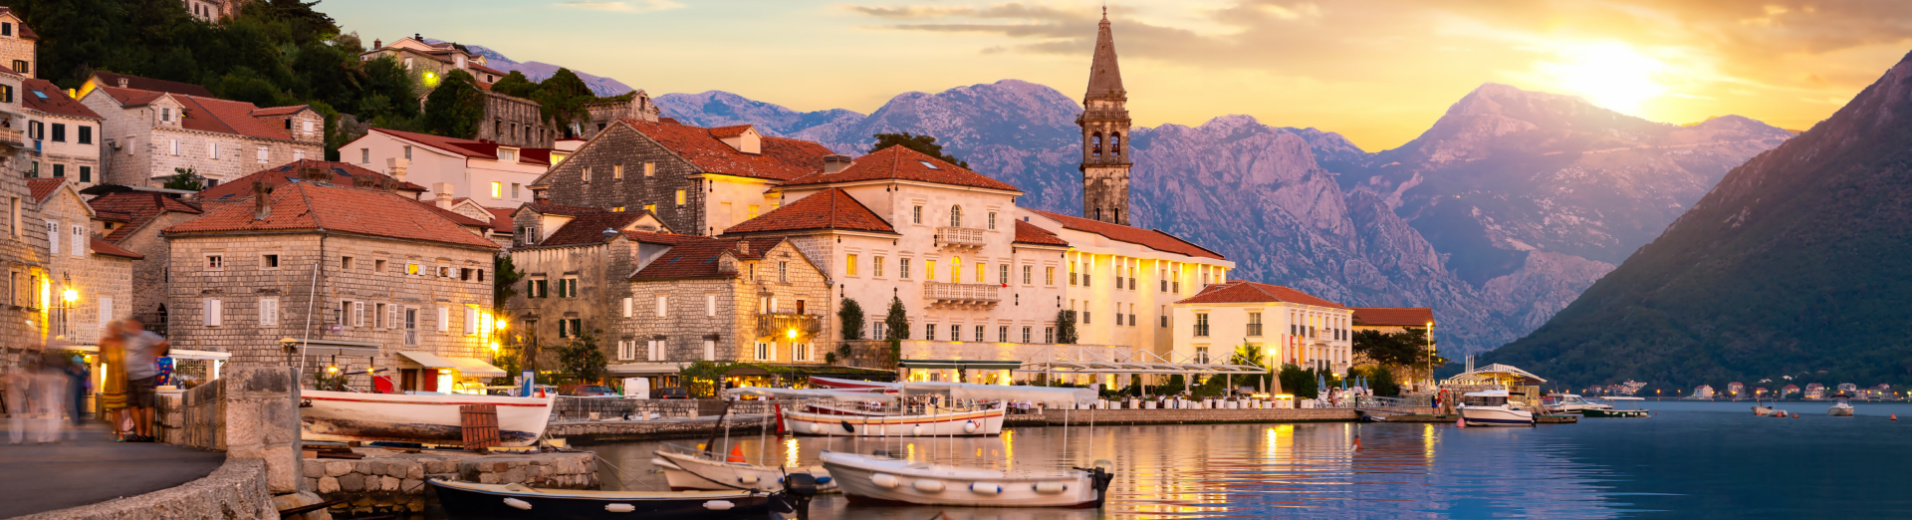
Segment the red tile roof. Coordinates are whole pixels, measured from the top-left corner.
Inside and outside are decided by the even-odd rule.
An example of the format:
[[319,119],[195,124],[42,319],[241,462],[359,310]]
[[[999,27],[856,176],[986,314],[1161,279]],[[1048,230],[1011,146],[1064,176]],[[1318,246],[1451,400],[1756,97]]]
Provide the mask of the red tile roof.
[[823,157],[832,153],[815,142],[769,137],[762,137],[759,155],[743,153],[720,141],[715,132],[719,130],[738,128],[707,129],[665,121],[652,122],[626,118],[623,122],[690,162],[704,172],[777,180],[793,179],[820,169]]
[[104,237],[109,242],[117,244],[123,241],[149,222],[167,212],[177,212],[200,215],[203,211],[196,205],[181,201],[173,196],[164,193],[132,191],[105,194],[93,199],[88,202],[102,218],[127,222]]
[[1281,302],[1344,309],[1348,307],[1322,299],[1288,287],[1243,281],[1232,281],[1226,283],[1208,286],[1196,295],[1175,303],[1182,304],[1263,303]]
[[1015,220],[1015,234],[1014,243],[1020,243],[1042,245],[1069,246],[1068,242],[1054,233],[1033,224],[1019,220]]
[[[35,33],[23,23],[17,25],[19,37],[28,40],[39,40],[37,34]],[[0,6],[0,14],[6,14],[11,13],[10,7]],[[20,16],[16,14],[14,15],[17,19]]]
[[478,220],[458,212],[438,207],[434,201],[430,201],[414,199],[407,199],[423,206],[444,218],[460,225],[485,230],[491,229],[493,225],[489,220]]
[[1431,308],[1358,307],[1354,307],[1353,324],[1359,326],[1383,326],[1424,327],[1435,321]]
[[[500,145],[496,143],[467,139],[448,137],[374,127],[372,130],[430,147],[473,158],[498,159],[497,151]],[[550,165],[550,148],[519,148],[519,161],[530,164]]]
[[[254,181],[262,180],[275,187],[291,182],[299,177],[301,171],[306,168],[319,168],[328,170],[335,178],[330,182],[335,185],[352,186],[359,179],[370,179],[376,182],[398,182],[389,176],[349,163],[304,159],[253,173],[201,191],[195,195],[200,201],[235,201],[248,199],[253,195],[252,186]],[[409,182],[398,183],[397,190],[418,194],[430,191],[425,187]]]
[[98,237],[90,237],[90,248],[96,254],[122,257],[136,260],[145,258],[142,255],[122,248],[104,240]]
[[537,246],[560,246],[604,243],[603,232],[607,230],[623,231],[627,227],[649,213],[640,212],[613,212],[595,213],[577,216],[553,232]]
[[512,215],[516,210],[512,208],[501,208],[485,207],[492,215],[493,232],[510,234],[515,232]]
[[563,205],[546,202],[525,203],[522,207],[541,214],[568,216],[576,216],[609,212],[608,210],[588,207]]
[[273,189],[269,196],[270,209],[265,219],[255,219],[254,204],[224,204],[211,209],[203,216],[166,229],[167,235],[198,235],[248,231],[328,231],[494,250],[499,246],[462,227],[436,208],[399,195],[381,190],[321,185],[307,182],[294,182]]
[[769,212],[726,229],[725,234],[802,231],[811,230],[841,230],[895,233],[894,229],[871,210],[840,189],[831,188],[808,196]]
[[1226,260],[1221,254],[1206,249],[1162,231],[1138,228],[1032,209],[1031,211],[1061,223],[1064,228],[1093,233],[1115,240],[1141,245],[1155,250],[1192,256]]
[[176,95],[183,108],[182,127],[195,130],[235,134],[269,139],[290,140],[291,136],[282,128],[253,117],[253,112],[260,109],[251,103],[204,97]]
[[720,138],[734,137],[742,135],[747,131],[751,129],[753,125],[749,124],[738,125],[718,127],[711,127],[708,130],[712,137]]
[[97,79],[96,86],[122,88],[119,81],[124,79],[126,84],[123,88],[164,93],[170,93],[211,98],[216,96],[207,89],[199,85],[116,73],[105,71],[94,71],[93,75]]
[[858,158],[848,167],[835,173],[815,173],[791,180],[786,186],[812,185],[875,180],[904,180],[1021,192],[1017,187],[991,178],[902,146],[891,146]]
[[35,178],[33,179],[28,179],[27,182],[32,197],[36,203],[44,203],[49,196],[56,192],[59,187],[65,182],[65,178]]
[[289,106],[262,108],[254,110],[251,115],[256,117],[267,116],[287,115],[310,109],[309,105],[294,105]]
[[20,97],[25,107],[45,113],[85,118],[100,119],[99,115],[83,104],[67,95],[65,91],[48,81],[40,79],[26,79],[23,84],[24,91]]
[[114,87],[110,86],[102,86],[97,89],[112,97],[120,104],[125,107],[134,107],[146,105],[166,95],[166,92]]
[[[674,246],[633,275],[631,279],[637,281],[736,277],[739,273],[724,273],[719,270],[719,258],[726,253],[738,258],[753,259],[762,258],[766,252],[785,240],[775,236],[740,239],[713,239],[701,237],[697,240]],[[738,251],[739,243],[748,243],[749,254]]]

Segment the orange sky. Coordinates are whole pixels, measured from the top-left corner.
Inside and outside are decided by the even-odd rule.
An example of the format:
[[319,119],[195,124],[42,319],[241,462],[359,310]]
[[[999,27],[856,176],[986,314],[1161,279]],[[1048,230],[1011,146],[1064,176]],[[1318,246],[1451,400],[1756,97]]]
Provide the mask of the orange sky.
[[[1658,121],[1687,123],[1734,113],[1798,131],[1822,120],[1912,49],[1912,1],[1384,0],[1348,1],[1162,0],[1112,2],[1110,8],[1133,116],[1140,125],[1195,124],[1225,114],[1249,114],[1270,125],[1315,127],[1342,133],[1370,152],[1397,146],[1422,132],[1453,102],[1484,82],[1579,95],[1609,108]],[[723,90],[801,110],[843,108],[870,113],[894,95],[1014,78],[1045,84],[1076,98],[1083,92],[1099,1],[841,0],[411,1],[327,0],[318,7],[367,40],[413,34],[488,46],[520,61],[545,61],[615,78],[654,94]]]

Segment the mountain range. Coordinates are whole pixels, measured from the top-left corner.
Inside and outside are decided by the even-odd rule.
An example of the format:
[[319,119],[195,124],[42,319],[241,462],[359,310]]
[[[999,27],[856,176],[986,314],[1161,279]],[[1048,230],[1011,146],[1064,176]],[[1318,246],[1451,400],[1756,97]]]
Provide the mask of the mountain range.
[[1570,384],[1608,383],[1629,378],[1676,386],[1793,380],[1797,383],[1912,383],[1912,323],[1906,310],[1912,286],[1912,136],[1912,55],[1906,57],[1832,116],[1802,134],[1736,168],[1670,226],[1531,335],[1489,354],[1486,360],[1516,364]]
[[[468,51],[486,57],[486,66],[507,73],[514,71],[520,72],[533,82],[540,82],[552,76],[561,66],[537,61],[519,62],[512,60],[498,51],[479,45],[465,45]],[[615,79],[593,75],[575,69],[571,69],[596,95],[605,97],[618,95],[633,91],[633,88]],[[427,39],[435,44],[439,40]]]

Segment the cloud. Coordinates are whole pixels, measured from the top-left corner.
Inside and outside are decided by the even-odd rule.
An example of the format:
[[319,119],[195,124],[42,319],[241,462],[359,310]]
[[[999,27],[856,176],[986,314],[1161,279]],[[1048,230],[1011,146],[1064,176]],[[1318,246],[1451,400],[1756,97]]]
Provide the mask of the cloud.
[[644,13],[683,8],[683,4],[670,0],[599,1],[587,0],[556,3],[557,6],[600,11],[627,13]]

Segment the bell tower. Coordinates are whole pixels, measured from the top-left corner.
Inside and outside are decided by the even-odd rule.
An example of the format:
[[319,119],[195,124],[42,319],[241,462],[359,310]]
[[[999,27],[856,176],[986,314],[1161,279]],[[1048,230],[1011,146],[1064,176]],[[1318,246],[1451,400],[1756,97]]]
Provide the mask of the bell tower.
[[1076,120],[1082,131],[1082,146],[1083,216],[1098,221],[1128,225],[1130,159],[1128,141],[1131,120],[1125,107],[1126,93],[1122,83],[1110,24],[1105,6],[1096,41],[1088,86],[1084,99],[1084,111]]

